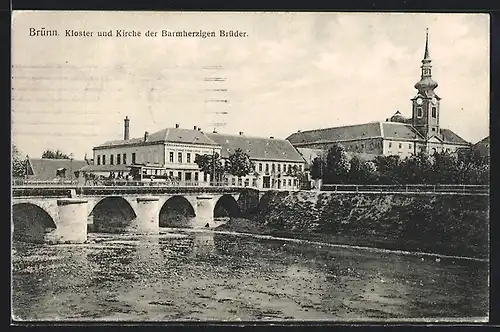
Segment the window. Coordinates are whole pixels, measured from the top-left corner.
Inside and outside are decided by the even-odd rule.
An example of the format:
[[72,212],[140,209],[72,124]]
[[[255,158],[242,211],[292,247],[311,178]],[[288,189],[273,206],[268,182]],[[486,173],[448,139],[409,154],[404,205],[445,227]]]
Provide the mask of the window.
[[113,165],[114,163],[114,155],[110,155],[110,165]]
[[127,154],[125,153],[123,153],[123,164],[126,164],[127,162]]
[[191,163],[191,153],[187,153],[186,157],[186,161],[187,163]]
[[207,182],[208,176],[207,178],[207,173],[204,173],[204,178],[203,176],[204,180],[202,181]]
[[255,178],[252,180],[252,185],[253,187],[257,187],[257,182]]
[[185,180],[187,181],[191,181],[192,179],[192,173],[190,172],[186,172],[185,175]]
[[402,143],[399,143],[399,149],[403,148],[402,147]]
[[290,179],[288,179],[288,186],[292,186],[292,180]]
[[136,153],[132,153],[132,164],[135,164],[136,162]]
[[170,170],[169,175],[172,179],[174,177],[174,173],[175,172],[171,171]]
[[235,179],[233,176],[231,179],[231,184],[234,186],[236,183]]
[[291,173],[292,169],[291,168],[291,164],[288,164],[288,172]]
[[106,165],[106,157],[104,154],[102,157],[102,165]]
[[392,142],[389,142],[388,147],[391,148],[392,146]]
[[182,172],[178,172],[177,175],[178,180],[182,180]]
[[432,128],[433,133],[435,130],[435,128]]
[[270,164],[266,163],[265,168],[265,172],[268,173],[269,171],[269,165]]
[[260,173],[261,171],[262,173],[262,163],[259,163],[258,169]]
[[178,163],[182,163],[182,152],[178,152]]
[[409,147],[409,149],[412,149],[412,144],[410,142]]
[[278,164],[277,167],[278,172],[281,172],[281,164]]
[[303,169],[303,165],[299,165],[299,169],[302,173]]
[[101,163],[101,157],[99,154],[97,157],[97,165],[100,165]]
[[121,164],[121,155],[119,154],[117,154],[117,160],[116,158],[117,162],[117,165]]
[[436,115],[437,111],[436,107],[432,107],[432,111],[431,112],[432,118],[436,118]]
[[174,162],[174,152],[169,152],[169,162],[172,163]]
[[271,172],[274,173],[275,171],[275,166],[274,162],[271,166]]
[[417,117],[421,118],[423,115],[422,111],[422,107],[417,107]]
[[194,174],[194,179],[195,181],[199,181],[199,174],[200,173],[196,172]]
[[250,179],[246,178],[244,184],[245,187],[248,187],[249,185],[249,180]]
[[238,186],[240,186],[241,188],[242,184],[242,180],[240,177],[238,180]]

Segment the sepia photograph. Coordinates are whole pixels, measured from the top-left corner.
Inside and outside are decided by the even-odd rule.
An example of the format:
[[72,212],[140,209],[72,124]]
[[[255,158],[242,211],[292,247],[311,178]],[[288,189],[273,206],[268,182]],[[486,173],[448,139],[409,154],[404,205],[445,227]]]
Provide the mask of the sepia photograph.
[[481,323],[489,321],[490,73],[490,17],[486,14],[445,13],[335,12],[12,11],[11,64],[11,323],[44,322],[269,322]]

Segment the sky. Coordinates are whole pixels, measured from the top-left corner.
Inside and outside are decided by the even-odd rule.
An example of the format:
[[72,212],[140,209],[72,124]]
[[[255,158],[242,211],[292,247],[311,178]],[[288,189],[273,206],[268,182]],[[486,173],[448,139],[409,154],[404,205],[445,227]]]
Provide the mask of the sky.
[[[385,120],[398,110],[405,116],[411,116],[411,99],[417,92],[413,85],[420,79],[420,66],[424,51],[426,28],[429,28],[429,47],[433,68],[433,78],[439,85],[435,91],[441,98],[440,126],[452,130],[473,144],[489,135],[489,16],[485,14],[327,13],[311,13],[163,12],[17,12],[12,13],[12,141],[25,156],[40,157],[45,149],[58,149],[79,159],[92,155],[92,148],[106,141],[123,138],[123,118],[130,117],[130,137],[137,137],[179,124],[181,128],[201,127],[203,131],[236,134],[241,131],[250,136],[285,138],[296,131],[323,128]],[[178,31],[215,31],[218,37],[161,37],[161,30]],[[116,29],[141,31],[141,37],[117,37]],[[92,37],[64,36],[69,29],[94,32]],[[219,30],[246,32],[246,37],[219,37]],[[58,31],[58,36],[30,36],[30,28],[35,30]],[[97,37],[97,31],[111,31],[112,37]],[[145,37],[147,30],[159,32],[157,37]]]

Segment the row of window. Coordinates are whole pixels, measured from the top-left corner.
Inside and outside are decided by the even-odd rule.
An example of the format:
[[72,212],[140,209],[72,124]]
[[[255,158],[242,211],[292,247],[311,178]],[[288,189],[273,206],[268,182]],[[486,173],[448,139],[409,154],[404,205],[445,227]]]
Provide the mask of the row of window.
[[[411,143],[408,144],[408,149],[412,149],[413,148],[413,144]],[[403,143],[399,143],[398,146],[399,149],[402,149],[403,147]],[[391,148],[392,148],[392,142],[389,142],[388,147]]]
[[[194,155],[194,158],[192,158],[192,153],[188,153],[190,152],[186,153],[186,163],[194,163],[196,158],[197,154]],[[177,155],[177,163],[183,163],[183,154],[182,152],[178,152]],[[174,152],[169,152],[169,161],[170,163],[174,163]]]
[[[110,156],[109,154],[109,165],[114,165],[116,160],[116,165],[125,164],[127,164],[127,155],[128,154],[125,153],[121,154],[116,154],[116,158],[115,160],[115,155],[111,154]],[[107,164],[106,155],[97,155],[97,165],[105,165]],[[131,157],[131,164],[135,164],[136,162],[136,154],[132,152]]]
[[[437,109],[436,107],[432,107],[431,110],[431,116],[432,118],[436,118],[437,116]],[[417,107],[417,117],[419,118],[423,117],[423,111],[422,107]]]
[[[274,173],[278,172],[279,173],[284,172],[284,173],[288,172],[292,172],[293,168],[292,164],[268,163],[263,164],[265,163],[260,162],[258,165],[258,171],[261,172],[270,173],[268,172]],[[303,171],[303,166],[301,165],[297,165],[299,171]]]

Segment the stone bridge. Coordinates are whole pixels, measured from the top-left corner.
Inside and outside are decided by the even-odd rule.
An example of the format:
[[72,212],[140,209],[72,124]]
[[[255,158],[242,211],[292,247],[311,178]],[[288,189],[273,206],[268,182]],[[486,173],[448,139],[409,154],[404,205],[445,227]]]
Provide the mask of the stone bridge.
[[141,234],[158,234],[160,227],[216,227],[227,221],[227,217],[237,217],[256,208],[263,193],[256,189],[245,187],[153,187],[146,186],[128,187],[113,187],[109,186],[97,187],[23,187],[13,187],[13,233],[15,238],[36,242],[55,243],[82,243],[86,241],[88,229],[103,232],[127,232]]

